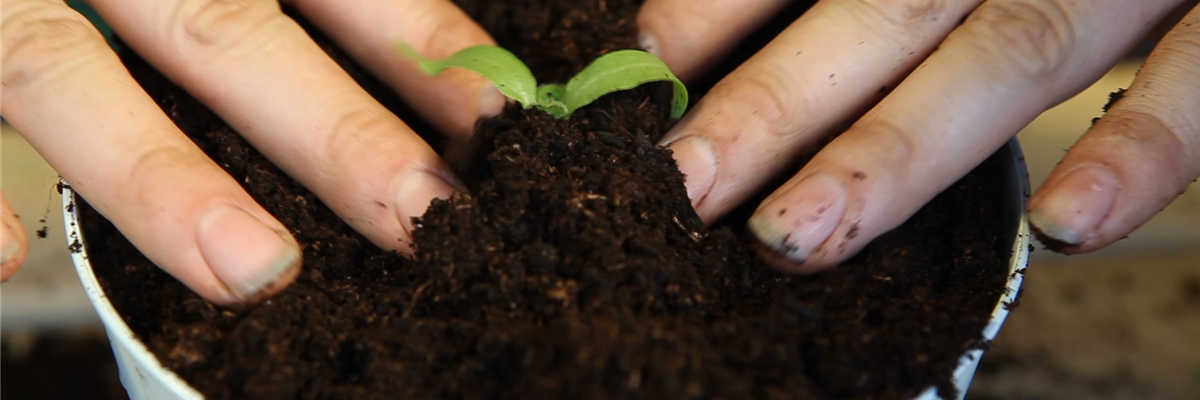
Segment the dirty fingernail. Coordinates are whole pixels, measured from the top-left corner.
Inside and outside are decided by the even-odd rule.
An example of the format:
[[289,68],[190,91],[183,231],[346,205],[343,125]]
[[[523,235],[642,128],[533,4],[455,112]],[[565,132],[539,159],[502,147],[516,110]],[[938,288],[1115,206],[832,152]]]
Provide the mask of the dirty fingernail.
[[718,167],[715,151],[710,141],[700,137],[690,136],[675,141],[668,146],[672,151],[675,160],[680,171],[684,175],[688,196],[694,206],[698,206],[709,193],[714,185]]
[[753,216],[748,220],[748,228],[763,244],[793,262],[802,263],[829,238],[839,225],[846,211],[847,197],[845,188],[836,178],[825,174],[816,174],[807,177],[794,186],[775,196],[760,206]]
[[1045,193],[1037,197],[1031,205],[1028,214],[1029,223],[1043,235],[1068,245],[1079,245],[1085,242],[1112,208],[1116,200],[1118,187],[1118,181],[1110,168],[1103,165],[1089,165],[1079,167],[1071,171]]
[[656,37],[648,32],[640,32],[638,38],[638,43],[641,48],[647,52],[661,58],[661,55],[658,41]]
[[397,218],[399,218],[402,226],[409,235],[409,241],[415,228],[412,219],[423,215],[434,198],[448,199],[452,194],[456,186],[435,172],[422,169],[411,169],[397,177],[395,202]]
[[201,218],[198,233],[198,245],[202,256],[217,277],[238,300],[247,300],[256,296],[267,287],[288,276],[301,265],[301,251],[290,234],[272,229],[244,210],[230,206],[213,210]]
[[503,110],[507,99],[492,83],[484,83],[483,88],[481,92],[479,104],[479,115],[485,118],[499,115]]

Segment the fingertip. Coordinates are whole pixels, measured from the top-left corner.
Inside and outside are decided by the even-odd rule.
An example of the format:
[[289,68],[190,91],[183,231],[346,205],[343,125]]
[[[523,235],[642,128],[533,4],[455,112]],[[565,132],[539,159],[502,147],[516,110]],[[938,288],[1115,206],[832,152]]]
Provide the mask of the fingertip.
[[[637,39],[639,47],[662,60],[683,82],[691,82],[694,78],[693,73],[696,68],[693,59],[702,56],[703,45],[697,48],[688,43],[680,43],[677,39],[681,36],[687,37],[686,33],[678,32],[683,29],[689,29],[686,21],[680,21],[681,17],[677,11],[678,5],[666,4],[672,2],[656,1],[647,1],[640,10],[637,19],[638,34]],[[691,37],[695,42],[705,38],[699,37]],[[689,46],[686,50],[680,47]]]
[[223,303],[252,303],[277,293],[294,280],[302,265],[302,256],[299,246],[293,237],[276,221],[263,221],[237,206],[222,206],[208,212],[200,218],[197,235],[198,247],[201,255],[213,274],[227,290],[227,296],[221,294],[220,298],[210,293],[203,293],[212,300]]
[[823,173],[817,173],[803,178],[794,185],[781,190],[764,202],[747,221],[747,228],[765,248],[773,252],[778,257],[767,257],[766,261],[780,268],[795,272],[810,272],[826,268],[829,260],[817,256],[839,227],[847,210],[847,193],[845,187],[836,177]]
[[2,222],[0,229],[0,281],[6,281],[19,270],[24,263],[28,255],[28,240],[19,217],[14,212],[6,199],[1,199],[0,218]]
[[686,136],[667,145],[670,150],[679,170],[683,174],[688,196],[693,206],[699,212],[702,204],[715,184],[719,166],[716,154],[716,150],[711,142],[702,136]]
[[1076,166],[1036,192],[1029,204],[1027,215],[1031,226],[1051,249],[1065,249],[1082,245],[1097,236],[1099,226],[1115,205],[1120,184],[1113,171],[1107,165],[1090,163]]
[[[487,118],[496,116],[502,113],[507,101],[507,97],[502,94],[492,83],[484,81],[481,86],[479,101],[478,105],[480,118]],[[474,132],[468,132],[469,134]]]
[[11,239],[4,239],[0,257],[0,282],[6,281],[18,271],[24,263],[27,257],[28,253],[27,247],[16,241]]
[[638,31],[638,44],[640,48],[662,59],[661,49],[658,45],[658,38],[655,32],[655,28],[664,13],[661,10],[661,2],[651,0],[646,2],[639,10],[637,17],[636,24]]
[[645,51],[661,59],[663,58],[657,37],[651,32],[645,28],[640,28],[638,36],[638,43],[640,48]]
[[395,215],[403,229],[403,237],[391,243],[377,243],[382,247],[396,250],[406,255],[412,255],[413,232],[420,227],[414,222],[414,218],[420,217],[424,214],[435,199],[449,199],[457,188],[462,186],[448,173],[420,168],[407,169],[397,176],[395,183]]
[[812,274],[826,270],[834,266],[815,260],[807,260],[802,262],[798,262],[779,253],[761,242],[752,244],[754,250],[759,256],[761,260],[771,267],[787,273],[798,274]]

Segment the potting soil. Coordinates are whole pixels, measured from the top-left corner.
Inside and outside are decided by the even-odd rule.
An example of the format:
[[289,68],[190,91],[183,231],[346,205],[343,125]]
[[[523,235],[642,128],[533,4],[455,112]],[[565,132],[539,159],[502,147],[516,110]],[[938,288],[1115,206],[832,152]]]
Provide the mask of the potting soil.
[[[743,231],[745,209],[706,229],[694,212],[669,151],[653,145],[669,127],[669,84],[654,84],[606,96],[564,121],[511,105],[501,116],[480,122],[476,150],[465,176],[470,190],[433,203],[415,231],[417,254],[412,261],[379,249],[345,225],[313,195],[280,171],[215,115],[129,52],[123,57],[137,79],[191,138],[294,234],[304,250],[303,273],[285,292],[259,305],[232,309],[211,305],[156,268],[96,212],[85,206],[87,246],[103,287],[127,322],[162,362],[211,399],[906,399],[936,384],[951,396],[949,378],[964,351],[981,346],[981,333],[1004,288],[1011,238],[1002,235],[1000,175],[995,164],[985,163],[932,202],[901,227],[872,242],[859,256],[827,272],[800,277],[775,271],[755,257],[752,238]],[[601,53],[635,47],[637,0],[458,0],[459,5],[494,35],[498,42],[528,62],[541,82],[564,81]],[[318,32],[312,36],[379,100],[412,123],[417,121],[387,88],[366,74]]]

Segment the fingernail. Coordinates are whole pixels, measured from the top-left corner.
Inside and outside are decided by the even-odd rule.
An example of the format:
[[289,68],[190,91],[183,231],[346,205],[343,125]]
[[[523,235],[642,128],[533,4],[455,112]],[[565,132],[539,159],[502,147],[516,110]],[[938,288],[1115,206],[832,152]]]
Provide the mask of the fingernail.
[[402,225],[411,238],[412,233],[416,227],[413,222],[412,218],[422,216],[428,208],[434,198],[448,199],[454,191],[454,185],[435,172],[423,169],[411,169],[397,177],[396,189],[396,213]]
[[689,136],[675,141],[668,146],[672,151],[673,157],[676,161],[678,168],[685,177],[685,185],[689,198],[694,206],[698,206],[711,190],[715,182],[718,165],[714,149],[710,141],[701,137]]
[[775,196],[762,205],[748,221],[748,228],[763,244],[793,262],[802,263],[829,238],[839,225],[846,209],[846,190],[839,180],[827,174],[816,174],[807,177],[783,193]]
[[1118,182],[1110,167],[1096,164],[1079,167],[1071,171],[1045,193],[1037,198],[1027,214],[1031,225],[1043,235],[1069,245],[1080,245],[1089,237],[1112,208],[1116,200]]
[[480,96],[479,107],[479,115],[485,118],[499,115],[503,110],[507,99],[491,82],[486,82]]
[[653,35],[647,32],[640,32],[638,38],[638,43],[641,48],[647,52],[657,57],[661,58],[660,50],[657,38]]
[[229,206],[213,210],[201,218],[198,233],[198,244],[202,256],[218,279],[241,301],[251,298],[289,272],[301,266],[301,251],[289,233],[275,230],[240,208]]

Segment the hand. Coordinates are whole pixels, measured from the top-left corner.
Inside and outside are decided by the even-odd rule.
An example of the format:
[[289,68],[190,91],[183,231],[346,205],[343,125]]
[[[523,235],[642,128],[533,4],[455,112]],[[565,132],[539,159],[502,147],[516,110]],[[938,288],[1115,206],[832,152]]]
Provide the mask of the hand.
[[[301,263],[301,250],[288,230],[247,195],[236,183],[182,134],[134,81],[98,32],[79,14],[54,0],[2,0],[3,88],[1,113],[67,181],[149,258],[206,299],[225,304],[254,301],[279,291],[296,277]],[[277,0],[91,0],[91,4],[134,50],[222,117],[270,159],[313,192],[348,223],[380,247],[411,253],[411,217],[422,215],[433,197],[449,197],[456,182],[439,157],[406,125],[376,102],[314,44],[297,23],[281,13]],[[485,80],[464,71],[452,71],[437,78],[427,77],[391,50],[396,40],[404,40],[431,57],[443,57],[467,46],[493,43],[487,34],[448,0],[293,0],[295,7],[444,131],[466,137],[479,117],[500,113],[505,99]],[[15,233],[4,237],[4,277],[10,275],[27,250],[17,250],[10,263],[9,243],[28,244]],[[5,232],[20,232],[19,224],[4,211]]]
[[[1068,0],[864,0],[820,2],[738,69],[723,79],[662,142],[674,151],[695,208],[706,222],[721,216],[781,171],[801,152],[868,108],[867,112],[761,204],[748,223],[751,232],[776,253],[773,263],[790,271],[809,272],[827,268],[850,257],[877,236],[900,225],[927,202],[991,154],[1040,113],[1087,87],[1125,55],[1148,31],[1186,1]],[[1033,226],[1067,253],[1094,251],[1125,236],[1169,204],[1200,172],[1200,8],[1193,10],[1163,39],[1127,93],[1072,149],[1030,201],[1028,214]],[[781,0],[647,0],[639,18],[642,45],[663,57],[682,77],[694,77],[753,28],[788,2]]]

